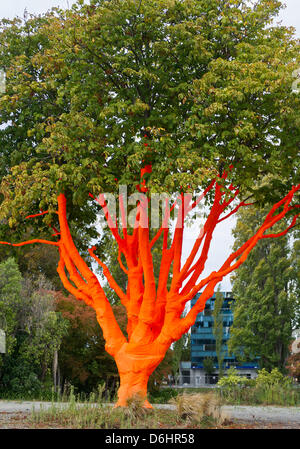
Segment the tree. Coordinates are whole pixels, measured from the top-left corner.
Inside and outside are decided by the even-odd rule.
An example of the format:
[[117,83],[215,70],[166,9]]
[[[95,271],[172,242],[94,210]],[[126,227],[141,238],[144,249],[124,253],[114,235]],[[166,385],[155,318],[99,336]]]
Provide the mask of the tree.
[[216,353],[218,362],[219,372],[219,378],[223,377],[223,363],[225,354],[223,346],[223,315],[222,311],[223,301],[223,296],[218,290],[216,293],[214,304],[213,317],[214,321],[213,326],[213,332],[216,342]]
[[[12,245],[18,247],[34,243],[42,243],[58,248],[60,256],[58,271],[64,286],[72,295],[94,308],[106,342],[105,349],[115,359],[120,377],[118,406],[126,406],[128,398],[137,393],[146,397],[148,378],[163,359],[170,345],[187,332],[221,280],[241,265],[259,240],[278,236],[271,228],[286,215],[290,220],[281,234],[285,234],[296,224],[299,190],[297,157],[299,137],[299,98],[291,89],[294,69],[298,67],[299,53],[291,31],[283,27],[268,27],[280,8],[280,2],[258,0],[252,8],[243,1],[188,0],[180,2],[165,0],[138,3],[132,0],[94,1],[89,6],[76,5],[66,13],[59,11],[44,25],[52,45],[34,57],[34,63],[44,72],[46,87],[53,85],[60,91],[55,101],[69,105],[70,110],[51,119],[41,146],[50,158],[41,162],[22,161],[1,182],[2,199],[0,218],[8,221],[12,229],[26,217],[40,217],[41,231],[32,240]],[[208,254],[214,230],[218,223],[249,204],[246,196],[259,203],[269,200],[273,205],[255,233],[228,257],[221,267],[199,282]],[[89,194],[103,208],[108,227],[118,247],[118,261],[128,280],[124,293],[100,257],[96,247],[89,248],[89,260],[75,243],[80,240],[80,230],[95,222],[96,209],[87,199]],[[188,212],[193,213],[201,200],[211,209],[186,262],[182,263],[184,222]],[[100,282],[91,269],[91,261],[98,263],[110,287],[119,297],[127,312],[127,336],[122,332]],[[121,220],[110,214],[104,192],[115,192],[122,184],[127,186],[127,193],[140,192],[131,214],[133,221],[127,225],[125,193],[118,192]],[[152,239],[148,210],[155,200],[151,194],[167,190],[172,193],[164,202],[163,221]],[[162,238],[162,250],[159,277],[155,280],[152,250]],[[181,316],[187,304],[201,290],[201,296],[185,317]],[[178,211],[170,246],[170,212]],[[50,225],[54,232],[52,240],[45,237],[45,227]],[[2,101],[13,101],[9,95]],[[201,194],[193,198],[193,191]]]
[[55,305],[51,283],[42,274],[38,277],[27,274],[23,279],[21,296],[22,304],[19,310],[18,323],[18,328],[19,334],[22,334],[22,342],[19,346],[19,352],[23,361],[34,367],[38,378],[43,384],[48,377],[52,370],[54,354],[59,350],[63,336],[67,333],[68,323],[63,318],[60,313],[56,313]]
[[[141,194],[135,217],[136,226],[132,234],[128,234],[126,224],[122,224],[123,238],[115,226],[115,222],[110,215],[103,194],[98,199],[104,210],[110,230],[127,261],[127,269],[121,264],[128,277],[128,285],[126,293],[121,289],[111,275],[107,267],[95,253],[96,246],[89,249],[89,254],[102,268],[109,285],[118,295],[127,312],[127,339],[118,325],[111,306],[98,280],[77,250],[72,239],[66,216],[66,198],[62,193],[58,198],[58,215],[60,230],[56,232],[60,240],[54,241],[38,239],[14,245],[19,246],[35,243],[42,243],[58,247],[60,255],[58,272],[66,289],[77,298],[95,309],[98,321],[103,331],[106,351],[115,358],[120,376],[120,384],[118,405],[125,406],[129,397],[136,393],[141,393],[146,398],[148,378],[163,359],[171,343],[179,339],[194,323],[198,313],[202,311],[207,300],[212,296],[215,286],[228,274],[239,267],[259,240],[285,235],[295,222],[297,215],[293,218],[292,223],[281,232],[265,234],[293,208],[291,205],[295,192],[300,189],[300,185],[292,189],[287,196],[273,206],[256,232],[228,258],[218,271],[213,272],[197,284],[196,281],[201,273],[207,256],[212,233],[225,209],[232,203],[236,195],[226,200],[220,184],[216,178],[210,184],[207,190],[215,189],[215,199],[208,218],[185,264],[181,267],[181,260],[184,225],[184,218],[196,205],[197,201],[191,202],[191,194],[184,198],[180,194],[181,202],[171,249],[166,246],[169,229],[168,222],[169,215],[167,210],[162,226],[153,239],[149,239],[148,209],[150,201],[146,195]],[[164,241],[160,274],[157,291],[154,278],[151,248],[162,233]],[[180,318],[187,303],[202,287],[204,289],[197,302],[184,318]],[[167,283],[170,267],[173,262],[173,273],[171,287],[167,290]],[[204,243],[200,258],[195,258],[202,241]],[[182,283],[185,279],[189,279],[183,287]],[[121,199],[121,210],[124,205]],[[223,179],[228,175],[225,171]],[[149,405],[145,399],[145,407]],[[66,273],[68,269],[69,279]]]
[[[259,357],[260,368],[272,369],[276,367],[283,371],[289,351],[288,349],[291,341],[293,326],[297,312],[298,303],[296,293],[297,278],[298,274],[293,267],[295,261],[291,247],[291,243],[287,236],[283,235],[279,238],[270,240],[266,239],[260,242],[234,277],[233,286],[233,294],[235,299],[233,324],[231,328],[228,345],[231,351],[247,360],[254,356]],[[239,211],[237,224],[233,232],[235,239],[235,248],[239,247],[255,231],[266,211],[252,208]],[[274,228],[279,234],[284,228],[286,223],[277,224]]]
[[213,357],[206,357],[203,361],[203,367],[205,372],[210,376],[215,372],[214,359]]
[[[131,194],[138,183],[142,161],[150,158],[142,137],[147,133],[152,137],[152,168],[151,187],[156,191],[179,191],[181,186],[202,192],[216,169],[220,173],[230,165],[234,165],[231,175],[233,184],[239,186],[241,194],[255,191],[255,195],[262,203],[267,193],[275,202],[298,180],[294,162],[297,157],[299,137],[299,97],[292,92],[294,70],[299,67],[299,47],[290,29],[270,26],[281,5],[279,0],[257,0],[252,8],[241,0],[191,0],[187,1],[163,0],[137,3],[133,0],[93,0],[91,5],[76,4],[68,11],[55,10],[38,21],[32,18],[27,24],[6,22],[2,35],[1,57],[5,62],[4,68],[7,72],[7,92],[0,97],[3,124],[10,120],[19,126],[4,129],[6,140],[18,133],[20,148],[16,149],[15,138],[5,146],[8,152],[16,150],[18,157],[1,188],[6,197],[1,209],[16,233],[18,222],[37,209],[55,211],[57,191],[64,192],[70,205],[68,218],[75,238],[75,229],[80,231],[76,243],[80,249],[84,232],[94,232],[95,212],[86,201],[89,192],[96,196],[101,192],[116,192],[116,185],[126,185]],[[267,183],[258,183],[268,174],[273,174]],[[12,159],[9,152],[5,163],[6,171]],[[39,234],[48,230],[40,224]],[[45,224],[51,223],[51,213],[45,220]],[[26,121],[19,116],[26,113]]]
[[[0,246],[1,249],[5,248],[5,250],[0,252],[0,262],[4,262],[9,257],[13,257],[23,278],[27,278],[29,274],[33,279],[37,280],[41,274],[50,282],[49,289],[60,290],[61,288],[61,282],[56,270],[56,267],[60,256],[57,253],[56,248],[46,247],[29,246],[26,248],[15,248],[14,251],[8,251],[6,246]],[[32,233],[25,232],[21,238],[22,239],[27,240]]]
[[1,328],[4,328],[6,335],[6,350],[7,354],[11,353],[16,343],[17,317],[18,309],[20,308],[21,300],[22,277],[14,258],[10,258],[0,264],[0,318]]
[[6,323],[6,329],[7,351],[2,361],[0,387],[3,392],[11,391],[15,393],[40,393],[51,372],[54,353],[59,349],[62,337],[66,331],[66,322],[54,309],[53,295],[50,290],[51,286],[42,275],[38,278],[28,276],[23,279],[16,263],[12,258],[0,264],[0,275],[2,279],[0,313],[0,321]]
[[300,352],[294,354],[292,354],[288,357],[286,365],[286,369],[287,369],[289,374],[292,378],[296,379],[297,382],[300,383]]
[[189,361],[190,359],[189,355],[190,351],[189,349],[190,345],[190,336],[187,334],[183,334],[181,338],[175,342],[173,346],[172,367],[172,373],[175,379],[176,384],[179,375],[180,369],[180,362],[183,361]]
[[293,276],[291,276],[292,288],[294,292],[295,300],[295,305],[294,312],[295,310],[294,319],[292,324],[294,329],[300,329],[300,235],[299,230],[295,229],[293,236],[292,250],[290,259],[292,264]]

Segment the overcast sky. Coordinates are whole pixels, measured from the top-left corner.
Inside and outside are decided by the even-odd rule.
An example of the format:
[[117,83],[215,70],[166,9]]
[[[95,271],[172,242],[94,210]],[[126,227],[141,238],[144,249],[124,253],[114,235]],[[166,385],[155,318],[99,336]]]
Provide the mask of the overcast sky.
[[[0,18],[12,18],[16,16],[22,16],[26,7],[28,12],[37,14],[44,13],[53,7],[57,7],[66,8],[72,5],[76,1],[68,0],[0,0]],[[210,251],[210,257],[207,263],[204,275],[208,275],[213,270],[218,269],[230,254],[233,241],[231,231],[235,221],[231,218],[222,222],[216,229]],[[282,20],[283,25],[292,26],[296,29],[296,35],[300,38],[300,0],[285,0],[286,8],[281,13],[277,21]],[[186,244],[183,255],[184,259],[187,255],[193,242],[191,235],[197,236],[198,228],[194,227],[187,232]],[[221,286],[222,290],[230,290],[231,285],[228,277],[223,280]]]
[[[68,5],[72,5],[76,1],[68,0],[1,0],[0,7],[0,17],[11,18],[17,16],[23,16],[23,13],[26,7],[28,12],[37,13],[43,13],[54,7],[68,8]],[[284,25],[296,27],[297,34],[300,38],[300,0],[285,0],[286,8],[280,15]],[[86,3],[90,3],[87,0]]]

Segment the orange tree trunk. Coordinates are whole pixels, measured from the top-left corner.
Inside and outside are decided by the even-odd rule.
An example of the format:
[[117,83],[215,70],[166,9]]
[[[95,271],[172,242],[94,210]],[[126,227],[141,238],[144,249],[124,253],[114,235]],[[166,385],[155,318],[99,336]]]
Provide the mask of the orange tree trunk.
[[127,406],[127,400],[137,395],[144,401],[144,407],[151,408],[151,406],[147,399],[147,385],[150,376],[163,359],[165,354],[158,351],[155,345],[137,345],[129,343],[125,343],[114,357],[118,368],[120,379],[120,384],[118,392],[118,400],[115,406]]

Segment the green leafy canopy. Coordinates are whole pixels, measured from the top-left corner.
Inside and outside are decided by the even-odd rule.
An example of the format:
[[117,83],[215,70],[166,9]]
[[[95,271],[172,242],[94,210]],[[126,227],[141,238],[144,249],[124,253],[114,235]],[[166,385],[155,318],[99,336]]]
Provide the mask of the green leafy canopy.
[[[277,0],[257,0],[250,6],[243,0],[155,0],[150,1],[120,0],[92,0],[88,6],[79,2],[67,11],[56,9],[41,17],[30,17],[25,23],[18,20],[2,21],[0,32],[0,60],[7,73],[7,90],[0,98],[0,120],[7,126],[0,129],[1,174],[2,178],[0,218],[8,220],[11,227],[21,222],[26,214],[48,209],[55,211],[57,194],[64,191],[71,206],[69,219],[81,229],[95,220],[95,212],[88,208],[88,193],[97,195],[101,192],[118,192],[118,184],[126,184],[132,191],[138,182],[141,165],[151,162],[153,171],[148,180],[151,191],[176,191],[181,187],[201,190],[213,176],[232,165],[231,182],[260,202],[279,199],[299,178],[299,95],[292,91],[293,73],[299,66],[299,42],[294,39],[292,30],[272,24],[282,4]],[[53,219],[49,214],[44,221]]]

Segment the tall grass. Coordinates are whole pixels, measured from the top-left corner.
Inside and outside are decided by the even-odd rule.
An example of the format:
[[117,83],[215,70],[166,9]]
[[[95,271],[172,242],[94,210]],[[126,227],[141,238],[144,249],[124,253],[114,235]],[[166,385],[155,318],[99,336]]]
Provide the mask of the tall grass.
[[168,403],[175,405],[177,412],[177,418],[179,421],[183,419],[189,421],[192,426],[204,426],[209,423],[212,424],[220,425],[224,424],[227,419],[226,414],[221,409],[221,402],[219,397],[213,392],[209,392],[207,393],[197,393],[191,394],[187,393],[179,394],[176,398],[172,398]]
[[130,399],[126,408],[114,408],[101,400],[101,394],[98,394],[98,399],[95,403],[95,396],[91,396],[84,403],[80,402],[71,389],[67,402],[52,402],[50,407],[46,408],[42,408],[38,410],[34,409],[31,416],[31,421],[35,427],[55,427],[83,429],[127,429],[184,428],[197,427],[208,428],[223,424],[226,418],[221,411],[219,398],[214,394],[210,393],[209,394],[179,395],[171,403],[176,406],[176,410],[147,409],[143,407],[144,399],[137,396]]
[[108,404],[99,400],[102,396],[98,394],[98,401],[95,403],[95,396],[92,395],[83,403],[79,401],[71,390],[67,403],[63,402],[52,402],[51,407],[46,409],[42,408],[39,410],[33,410],[31,417],[31,421],[38,427],[46,424],[51,427],[53,425],[64,428],[89,429],[115,429],[138,428],[154,428],[157,421],[156,411],[149,410],[142,407],[143,401],[138,396],[130,400],[127,408],[113,408]]
[[245,386],[237,386],[229,388],[221,388],[217,389],[220,398],[225,404],[240,405],[268,405],[291,406],[300,406],[300,389],[292,386],[283,386],[278,384],[276,385],[267,385]]

